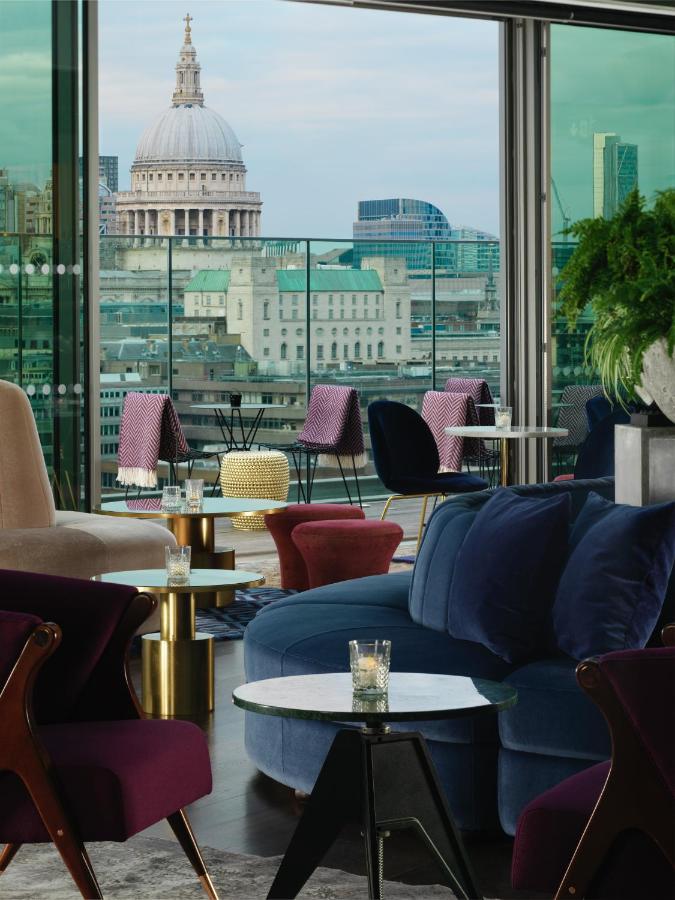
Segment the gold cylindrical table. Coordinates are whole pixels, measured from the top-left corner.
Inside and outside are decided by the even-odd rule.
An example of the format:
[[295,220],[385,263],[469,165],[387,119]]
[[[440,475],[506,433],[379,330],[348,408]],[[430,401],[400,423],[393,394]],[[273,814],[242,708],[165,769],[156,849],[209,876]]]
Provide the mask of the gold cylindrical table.
[[233,590],[262,585],[266,579],[259,573],[239,570],[205,569],[192,569],[188,582],[181,584],[170,583],[164,568],[108,573],[94,577],[98,581],[134,586],[137,590],[158,595],[160,605],[160,632],[142,635],[142,706],[147,713],[156,717],[199,717],[213,710],[215,700],[214,689],[213,637],[196,631],[195,615],[199,596],[221,589]]
[[[211,568],[225,570],[233,570],[235,566],[235,552],[233,548],[215,549],[215,519],[220,517],[257,516],[284,511],[286,502],[256,498],[242,497],[238,498],[205,498],[198,509],[190,510],[184,506],[177,510],[163,510],[160,498],[145,498],[103,502],[94,511],[100,514],[126,517],[166,519],[168,527],[174,535],[179,545],[188,545],[192,548],[191,563],[195,568]],[[233,590],[210,591],[211,596],[202,597],[203,606],[225,607],[229,605],[235,596]]]
[[[224,455],[221,462],[220,477],[222,497],[239,497],[243,495],[247,497],[269,498],[282,501],[287,500],[289,485],[289,464],[285,454],[278,450],[250,451],[231,452]],[[265,530],[264,514],[258,515],[232,516],[233,527],[245,530]]]

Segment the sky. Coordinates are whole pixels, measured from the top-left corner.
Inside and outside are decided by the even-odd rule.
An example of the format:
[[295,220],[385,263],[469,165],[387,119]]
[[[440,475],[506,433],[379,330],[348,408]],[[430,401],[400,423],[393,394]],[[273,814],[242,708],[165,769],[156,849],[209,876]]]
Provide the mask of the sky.
[[193,17],[192,38],[200,64],[205,105],[224,116],[243,145],[248,190],[260,191],[263,202],[262,235],[286,237],[351,238],[358,200],[405,196],[428,201],[440,207],[452,225],[467,225],[497,234],[499,226],[498,159],[498,25],[493,22],[314,5],[276,0],[100,0],[100,154],[119,155],[121,189],[128,188],[130,167],[140,135],[170,104],[186,11]]
[[[593,132],[615,132],[625,142],[636,144],[638,149],[638,187],[650,201],[657,190],[675,186],[675,40],[670,36],[559,26],[551,27],[551,167],[563,207],[571,221],[593,216]],[[556,202],[552,210],[552,223],[554,234],[562,227],[562,216]]]

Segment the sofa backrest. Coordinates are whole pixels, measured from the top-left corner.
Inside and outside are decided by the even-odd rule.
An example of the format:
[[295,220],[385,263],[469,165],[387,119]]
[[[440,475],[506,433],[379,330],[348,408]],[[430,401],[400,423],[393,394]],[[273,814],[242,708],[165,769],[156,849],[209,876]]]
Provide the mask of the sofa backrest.
[[[449,592],[457,554],[466,534],[479,510],[494,493],[494,489],[453,497],[441,504],[430,517],[416,561],[409,596],[409,611],[412,619],[417,623],[442,632],[447,629]],[[541,484],[513,486],[513,490],[523,496],[539,497],[556,495],[561,492],[570,493],[572,500],[572,520],[576,518],[590,491],[595,491],[610,500],[614,500],[614,480],[610,478],[582,480],[574,480]]]
[[55,522],[55,506],[34,417],[28,398],[19,386],[0,379],[0,528],[15,529],[53,526]]

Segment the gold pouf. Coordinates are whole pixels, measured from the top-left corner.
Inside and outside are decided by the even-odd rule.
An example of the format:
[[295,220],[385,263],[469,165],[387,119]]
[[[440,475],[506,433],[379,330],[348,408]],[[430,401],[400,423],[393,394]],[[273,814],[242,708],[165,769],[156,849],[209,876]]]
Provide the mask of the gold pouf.
[[[222,460],[220,474],[220,484],[223,497],[244,497],[286,501],[289,487],[289,467],[287,458],[282,452],[275,450],[269,451],[237,451],[226,454]],[[234,527],[244,530],[265,530],[264,515],[241,514],[230,518]]]

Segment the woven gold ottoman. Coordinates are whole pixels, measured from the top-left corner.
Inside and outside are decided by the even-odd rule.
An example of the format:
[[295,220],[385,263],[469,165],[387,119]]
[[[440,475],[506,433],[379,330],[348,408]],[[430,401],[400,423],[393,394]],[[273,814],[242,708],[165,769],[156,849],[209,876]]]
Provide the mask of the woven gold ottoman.
[[[286,501],[289,487],[289,465],[285,454],[277,450],[268,451],[241,451],[231,452],[223,456],[220,473],[220,484],[223,497],[243,497]],[[244,530],[265,530],[264,515],[243,514],[230,517],[234,527]]]

